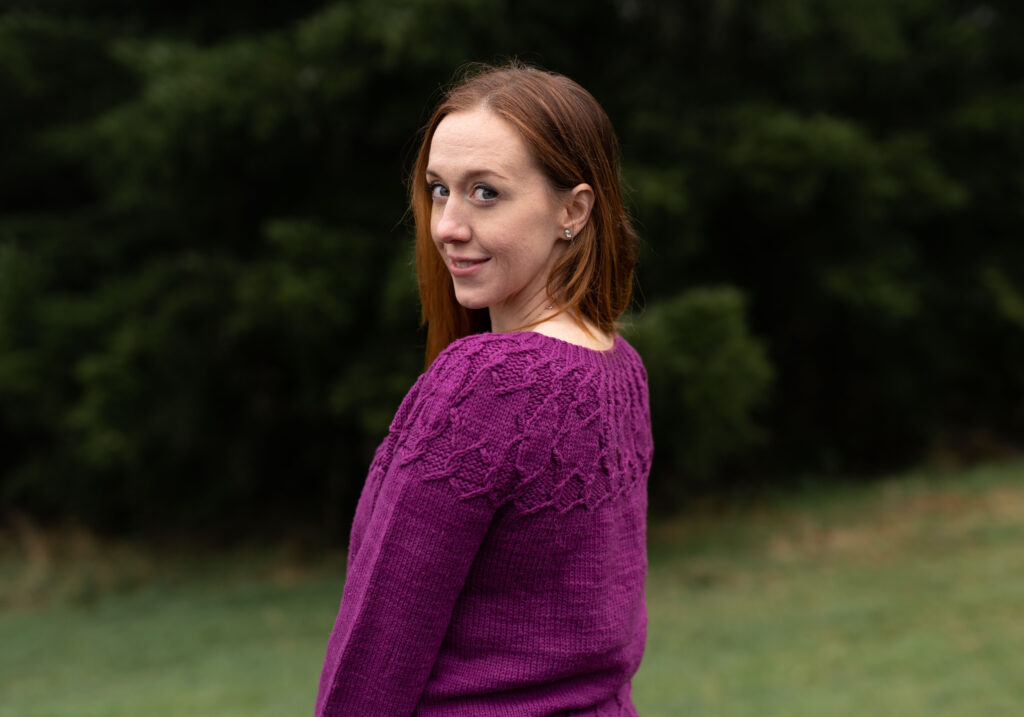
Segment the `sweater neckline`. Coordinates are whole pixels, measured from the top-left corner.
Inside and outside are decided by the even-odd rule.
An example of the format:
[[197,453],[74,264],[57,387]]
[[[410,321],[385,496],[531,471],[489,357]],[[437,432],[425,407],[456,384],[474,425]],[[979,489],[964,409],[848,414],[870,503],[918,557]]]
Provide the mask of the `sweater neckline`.
[[520,340],[537,344],[546,344],[563,357],[570,357],[578,361],[587,362],[604,359],[605,360],[613,358],[624,340],[617,332],[614,336],[612,346],[607,349],[595,349],[537,332],[527,330],[515,332],[500,332],[495,335],[514,337]]

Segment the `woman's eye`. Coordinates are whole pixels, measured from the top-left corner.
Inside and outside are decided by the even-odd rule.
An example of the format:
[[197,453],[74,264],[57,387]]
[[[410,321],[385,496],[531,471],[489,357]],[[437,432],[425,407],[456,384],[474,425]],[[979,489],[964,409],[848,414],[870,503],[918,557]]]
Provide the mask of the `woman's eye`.
[[489,201],[498,198],[498,192],[489,186],[483,185],[477,185],[472,192],[472,198],[483,201]]
[[432,199],[437,200],[447,198],[449,195],[449,190],[443,185],[437,182],[428,185],[428,191]]

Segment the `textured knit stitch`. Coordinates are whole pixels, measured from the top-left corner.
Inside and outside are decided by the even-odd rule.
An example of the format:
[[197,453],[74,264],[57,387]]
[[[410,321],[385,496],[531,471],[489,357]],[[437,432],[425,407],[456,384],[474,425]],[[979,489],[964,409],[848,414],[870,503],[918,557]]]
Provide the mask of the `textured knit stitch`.
[[452,343],[417,381],[403,401],[373,461],[353,521],[345,587],[321,675],[315,714],[351,717],[429,716],[462,717],[567,715],[634,716],[630,680],[640,664],[646,633],[646,611],[644,606],[646,487],[652,452],[646,373],[638,355],[621,336],[608,352],[595,351],[532,332],[472,335]]

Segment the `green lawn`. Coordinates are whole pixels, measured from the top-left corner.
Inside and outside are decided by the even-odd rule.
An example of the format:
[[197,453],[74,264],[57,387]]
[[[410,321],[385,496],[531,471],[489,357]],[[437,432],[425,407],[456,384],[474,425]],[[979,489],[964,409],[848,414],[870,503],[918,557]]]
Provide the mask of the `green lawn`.
[[[652,523],[648,651],[635,681],[634,698],[643,717],[690,715],[1024,715],[1024,463],[1018,462],[941,476],[905,475],[872,487],[810,491],[753,508]],[[27,559],[8,535],[0,545],[0,717],[159,715],[310,715],[323,648],[340,593],[342,555],[300,560],[283,550],[186,560],[65,536]]]

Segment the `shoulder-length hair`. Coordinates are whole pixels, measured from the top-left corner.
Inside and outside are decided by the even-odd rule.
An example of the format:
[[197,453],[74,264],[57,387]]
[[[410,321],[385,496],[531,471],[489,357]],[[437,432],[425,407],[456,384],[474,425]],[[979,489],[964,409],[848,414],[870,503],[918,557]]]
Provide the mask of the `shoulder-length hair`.
[[632,287],[636,235],[624,208],[619,173],[618,142],[606,113],[588,91],[565,76],[513,62],[499,67],[472,65],[459,82],[448,89],[424,129],[410,184],[410,200],[416,228],[416,263],[423,322],[427,325],[426,366],[451,342],[466,335],[490,329],[487,309],[468,310],[457,302],[451,277],[431,238],[430,219],[432,206],[426,176],[432,138],[440,122],[451,113],[486,108],[514,126],[521,134],[555,189],[565,191],[585,182],[591,186],[596,197],[587,222],[546,280],[548,297],[561,313],[567,311],[578,320],[585,319],[606,333],[615,332],[614,322],[628,306]]

